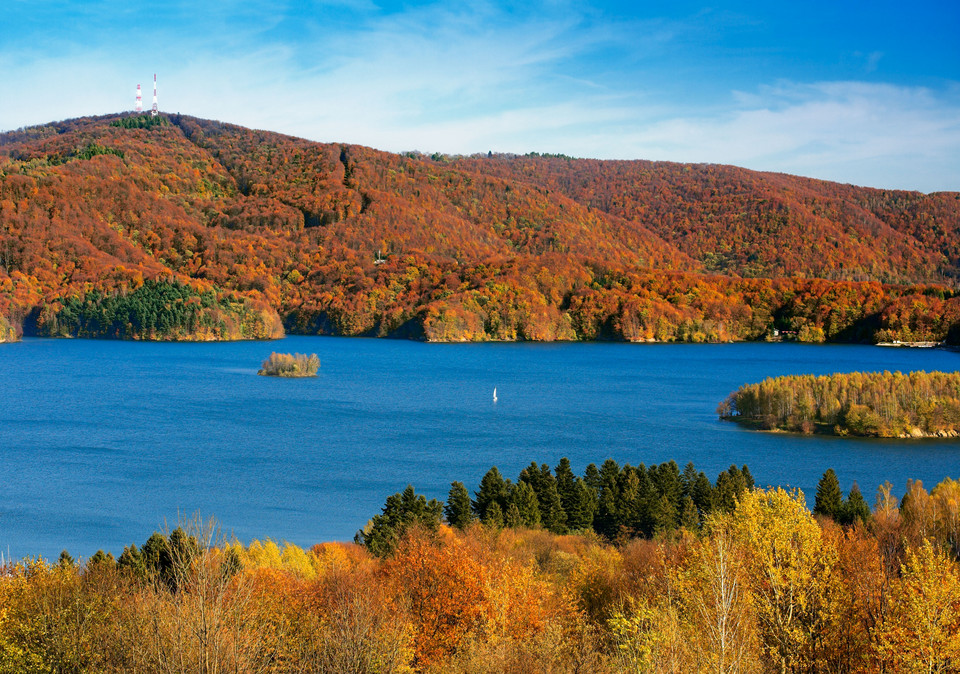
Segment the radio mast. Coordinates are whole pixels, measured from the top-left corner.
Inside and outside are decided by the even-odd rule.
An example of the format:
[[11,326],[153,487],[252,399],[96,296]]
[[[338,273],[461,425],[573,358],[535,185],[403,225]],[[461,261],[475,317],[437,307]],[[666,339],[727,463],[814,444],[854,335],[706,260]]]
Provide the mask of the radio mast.
[[141,85],[139,84],[137,85],[136,102],[136,107],[135,109],[138,114],[142,112],[142,104]]
[[155,117],[158,116],[157,90],[156,73],[154,75],[154,84],[153,99],[151,115]]

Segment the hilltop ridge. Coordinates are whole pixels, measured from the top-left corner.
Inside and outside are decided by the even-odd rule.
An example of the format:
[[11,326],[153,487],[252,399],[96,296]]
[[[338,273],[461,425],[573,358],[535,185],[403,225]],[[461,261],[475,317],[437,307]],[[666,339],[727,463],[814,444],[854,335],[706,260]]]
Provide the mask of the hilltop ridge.
[[[925,194],[865,188],[725,166],[504,155],[459,157],[393,154],[350,144],[323,143],[175,114],[151,123],[129,114],[71,120],[0,134],[0,314],[29,333],[153,339],[276,338],[285,329],[296,333],[395,336],[439,340],[528,339],[599,339],[706,341],[759,339],[781,330],[812,340],[956,339],[960,315],[955,289],[960,272],[960,193]],[[145,296],[146,280],[160,295],[172,292],[184,306]],[[140,305],[124,299],[139,290]]]

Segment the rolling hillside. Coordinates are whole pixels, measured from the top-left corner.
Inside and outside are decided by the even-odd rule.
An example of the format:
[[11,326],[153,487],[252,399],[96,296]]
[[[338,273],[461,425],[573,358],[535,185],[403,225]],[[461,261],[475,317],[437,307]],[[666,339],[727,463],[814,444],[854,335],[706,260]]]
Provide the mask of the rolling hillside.
[[30,334],[156,339],[223,339],[275,337],[287,332],[414,337],[434,340],[591,339],[710,341],[765,338],[775,329],[809,340],[960,339],[960,301],[954,290],[960,269],[960,195],[881,191],[725,166],[579,160],[557,157],[397,155],[352,145],[326,144],[194,118],[119,115],[62,122],[0,134],[0,314]]

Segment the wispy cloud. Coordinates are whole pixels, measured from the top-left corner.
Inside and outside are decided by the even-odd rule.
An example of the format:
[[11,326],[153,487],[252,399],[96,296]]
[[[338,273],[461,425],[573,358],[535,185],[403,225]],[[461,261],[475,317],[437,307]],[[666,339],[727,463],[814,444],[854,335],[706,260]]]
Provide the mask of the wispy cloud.
[[732,163],[762,170],[773,170],[874,186],[932,191],[960,189],[960,94],[954,87],[938,94],[928,89],[856,82],[827,82],[812,84],[783,83],[758,89],[753,95],[736,97],[731,108],[703,116],[677,110],[673,117],[633,131],[623,142],[625,152],[656,158],[698,162]]
[[[704,19],[606,21],[591,10],[557,3],[512,11],[493,3],[437,4],[384,12],[367,0],[310,3],[310,10],[293,17],[280,8],[266,9],[231,0],[196,7],[199,17],[190,18],[188,2],[172,2],[153,25],[135,10],[122,25],[142,28],[151,46],[66,41],[31,54],[0,49],[0,128],[132,108],[134,85],[160,73],[160,108],[328,141],[359,143],[394,151],[413,149],[459,153],[538,150],[601,158],[640,158],[734,164],[869,185],[926,190],[960,189],[960,86],[947,83],[938,88],[846,81],[779,81],[742,86],[704,98],[693,81],[682,93],[664,84],[658,62],[702,34]],[[861,56],[862,72],[878,66],[882,56],[877,52]],[[120,11],[117,0],[102,0],[95,6],[109,5]],[[96,15],[84,19],[106,30]]]

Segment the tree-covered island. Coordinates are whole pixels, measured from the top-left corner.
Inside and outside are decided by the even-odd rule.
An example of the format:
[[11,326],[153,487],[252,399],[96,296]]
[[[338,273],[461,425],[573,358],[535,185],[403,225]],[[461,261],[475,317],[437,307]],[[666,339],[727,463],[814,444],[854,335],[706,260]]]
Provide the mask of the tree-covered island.
[[316,354],[284,354],[273,352],[263,363],[257,375],[291,378],[306,377],[315,377],[320,366],[320,360]]
[[738,421],[766,430],[781,430],[797,432],[880,437],[956,437],[960,431],[960,373],[920,372],[908,373],[838,373],[826,376],[801,375],[769,378],[759,383],[743,385],[718,406],[718,413],[722,419]]

